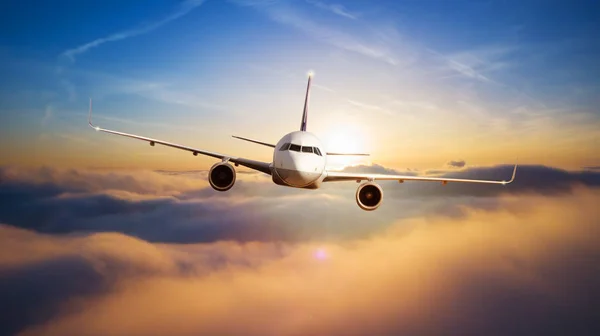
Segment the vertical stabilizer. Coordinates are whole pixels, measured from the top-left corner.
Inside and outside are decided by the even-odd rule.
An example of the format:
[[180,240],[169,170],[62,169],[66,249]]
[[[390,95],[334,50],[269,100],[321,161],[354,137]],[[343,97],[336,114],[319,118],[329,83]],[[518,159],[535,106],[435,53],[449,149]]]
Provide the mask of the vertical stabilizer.
[[308,81],[305,99],[302,120],[301,124],[300,131],[306,131],[307,125],[307,121],[308,105],[309,95],[310,91],[311,81],[313,74],[312,72],[309,72],[308,77]]

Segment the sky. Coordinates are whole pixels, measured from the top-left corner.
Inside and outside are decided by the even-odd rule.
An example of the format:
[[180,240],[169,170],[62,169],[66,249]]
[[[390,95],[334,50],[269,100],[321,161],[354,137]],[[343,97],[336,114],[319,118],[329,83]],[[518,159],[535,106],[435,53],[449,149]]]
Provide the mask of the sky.
[[[600,4],[595,1],[290,0],[84,1],[65,0],[60,2],[8,1],[0,9],[0,335],[466,335],[600,335],[600,210],[600,67]],[[356,182],[325,183],[318,191],[274,186],[269,176],[239,167],[235,185],[228,192],[216,192],[207,183],[208,170],[216,160],[91,130],[87,124],[89,98],[93,98],[94,122],[103,127],[270,163],[270,148],[231,138],[236,135],[274,143],[300,126],[308,71],[314,71],[308,125],[330,152],[369,152],[370,157],[329,159],[328,165],[344,171],[445,176],[462,178],[507,179],[518,161],[516,181],[506,186],[382,181],[383,203],[376,211],[362,211],[355,202]]]
[[91,133],[85,124],[89,98],[94,100],[95,121],[102,126],[196,146],[200,148],[268,161],[272,158],[269,149],[231,139],[233,134],[275,142],[284,134],[298,129],[308,70],[315,73],[308,128],[320,137],[329,151],[358,150],[373,154],[365,161],[355,160],[350,163],[376,163],[397,168],[437,168],[452,160],[464,160],[472,164],[485,165],[514,162],[542,164],[572,169],[599,164],[599,77],[598,4],[592,0],[570,3],[547,1],[350,1],[341,3],[310,0],[285,1],[260,0],[196,1],[63,2],[59,10],[54,3],[10,2],[4,5],[0,46],[0,132],[2,164],[33,166],[44,164],[83,167],[194,169],[209,167],[211,159],[186,156],[176,150],[147,148],[135,141]]

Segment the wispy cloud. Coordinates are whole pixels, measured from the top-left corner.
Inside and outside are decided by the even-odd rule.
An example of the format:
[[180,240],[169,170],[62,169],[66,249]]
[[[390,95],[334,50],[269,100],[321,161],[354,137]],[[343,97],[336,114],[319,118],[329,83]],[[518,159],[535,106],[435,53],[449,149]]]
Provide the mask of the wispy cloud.
[[69,102],[73,102],[76,100],[77,96],[77,92],[75,87],[71,81],[64,78],[60,80],[60,83],[64,88],[68,96],[68,100]]
[[269,12],[270,18],[283,24],[289,25],[306,33],[317,39],[339,48],[358,53],[371,58],[382,60],[389,64],[396,65],[396,60],[386,50],[363,42],[356,39],[352,36],[324,25],[319,24],[307,18],[302,17],[296,13],[285,10],[273,10]]
[[[442,59],[445,64],[446,68],[453,70],[457,74],[467,77],[479,80],[485,82],[492,82],[492,80],[481,73],[477,71],[472,67],[466,64],[464,64],[454,59],[449,56],[445,55],[431,49],[427,49],[429,52]],[[446,75],[441,78],[446,78],[453,77],[453,75]]]
[[322,9],[330,12],[339,16],[340,16],[351,19],[357,19],[357,14],[354,14],[348,11],[343,5],[339,4],[328,4],[323,2],[312,0],[306,0],[306,2],[320,9]]
[[194,108],[213,110],[219,111],[234,112],[232,108],[224,105],[212,103],[202,98],[197,94],[170,90],[159,87],[152,88],[149,88],[145,90],[140,90],[136,93],[143,97],[160,101],[171,104],[181,105]]
[[271,1],[239,0],[232,1],[238,5],[254,7],[267,15],[269,19],[284,25],[290,26],[316,39],[328,44],[345,50],[354,52],[371,58],[380,60],[396,66],[397,62],[391,53],[385,47],[373,45],[360,40],[354,36],[336,29],[328,25],[318,23],[299,11],[289,6],[283,6]]
[[92,48],[97,47],[105,43],[121,40],[140,35],[148,33],[164,25],[185,15],[202,4],[205,0],[187,0],[182,3],[176,11],[163,19],[140,27],[120,32],[104,37],[100,38],[72,49],[67,50],[61,54],[73,61],[75,60],[75,56],[83,53]]
[[[452,54],[443,54],[432,49],[427,49],[427,51],[442,60],[448,70],[450,70],[457,74],[484,82],[490,83],[501,84],[489,77],[489,73],[505,69],[511,66],[506,58],[517,49],[511,46],[486,46]],[[451,74],[443,77],[444,78],[453,77]]]
[[[199,130],[195,127],[172,124],[156,123],[137,120],[107,116],[103,115],[98,115],[94,114],[93,118],[96,119],[123,124],[145,127],[159,128],[177,131],[196,131]],[[74,113],[71,115],[75,115],[78,117],[83,119],[88,113]]]
[[49,104],[45,106],[44,115],[42,119],[42,124],[45,125],[46,125],[53,115],[53,109],[51,105]]
[[466,163],[464,160],[452,160],[448,162],[447,165],[448,166],[456,168],[461,168],[465,167]]
[[323,90],[328,92],[335,93],[335,89],[334,91],[333,89],[326,86],[325,86],[318,84],[312,84],[313,87]]
[[390,115],[394,115],[394,113],[393,113],[388,110],[376,105],[373,105],[360,102],[353,100],[349,99],[346,101],[350,104],[365,110],[375,111],[383,113]]

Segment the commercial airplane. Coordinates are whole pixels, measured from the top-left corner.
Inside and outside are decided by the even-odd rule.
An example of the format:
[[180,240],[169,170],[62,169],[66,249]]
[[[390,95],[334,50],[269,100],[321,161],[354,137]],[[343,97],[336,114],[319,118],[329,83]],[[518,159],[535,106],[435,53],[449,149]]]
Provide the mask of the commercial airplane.
[[383,189],[374,181],[381,180],[396,180],[402,183],[406,181],[430,181],[446,184],[450,182],[461,182],[505,185],[512,182],[515,178],[517,165],[515,165],[511,179],[507,181],[483,180],[415,176],[387,174],[349,173],[327,170],[327,156],[340,155],[357,155],[366,156],[370,154],[346,153],[336,153],[326,152],[320,140],[313,134],[307,131],[308,106],[312,75],[309,73],[300,130],[289,133],[283,136],[276,145],[243,137],[233,136],[235,138],[273,148],[273,161],[269,163],[204,150],[152,138],[105,129],[93,125],[91,120],[92,110],[92,102],[90,98],[88,123],[95,130],[146,141],[152,146],[158,144],[191,152],[195,157],[199,154],[213,157],[222,160],[210,168],[208,180],[212,188],[218,191],[226,191],[232,188],[236,180],[236,172],[231,163],[237,166],[241,165],[246,167],[272,176],[272,180],[275,184],[289,187],[311,189],[318,189],[323,182],[342,181],[366,181],[358,186],[355,197],[358,206],[364,210],[371,211],[379,207],[383,198]]

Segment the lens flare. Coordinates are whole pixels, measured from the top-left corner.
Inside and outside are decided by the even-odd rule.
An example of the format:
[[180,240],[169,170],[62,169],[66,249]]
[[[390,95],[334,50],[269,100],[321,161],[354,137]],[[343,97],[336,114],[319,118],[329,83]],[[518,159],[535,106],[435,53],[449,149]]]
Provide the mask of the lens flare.
[[314,254],[315,259],[319,260],[323,260],[327,259],[327,254],[325,250],[321,248],[320,248],[316,250]]

